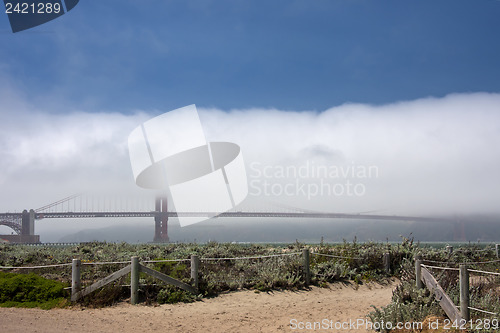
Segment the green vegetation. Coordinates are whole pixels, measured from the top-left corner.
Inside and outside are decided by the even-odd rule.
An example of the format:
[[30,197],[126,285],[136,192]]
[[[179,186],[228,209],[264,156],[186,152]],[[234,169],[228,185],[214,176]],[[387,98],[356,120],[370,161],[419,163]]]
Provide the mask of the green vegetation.
[[[218,293],[241,289],[252,289],[259,291],[286,289],[296,290],[305,288],[302,250],[307,248],[311,251],[310,262],[311,284],[321,286],[338,281],[361,283],[372,281],[382,282],[394,276],[401,280],[401,285],[393,292],[393,302],[386,307],[376,309],[368,315],[373,321],[400,322],[421,321],[430,316],[444,316],[441,308],[427,289],[417,290],[415,286],[414,257],[419,253],[424,259],[448,263],[453,268],[453,263],[488,261],[496,258],[494,250],[481,248],[476,245],[467,245],[457,248],[451,255],[445,248],[423,247],[404,237],[400,243],[372,243],[344,242],[340,244],[329,244],[307,245],[299,242],[282,246],[257,244],[243,245],[211,242],[207,244],[112,244],[97,242],[75,246],[62,247],[7,245],[0,245],[0,266],[23,266],[68,263],[75,257],[82,260],[82,286],[87,286],[127,265],[131,256],[138,256],[140,261],[183,260],[148,263],[149,267],[189,284],[191,282],[189,257],[195,253],[201,260],[199,270],[199,295],[193,295],[141,273],[140,278],[140,297],[145,304],[191,302],[202,297],[216,296]],[[56,305],[68,304],[68,293],[62,288],[71,284],[71,266],[51,267],[33,270],[35,274],[17,274],[1,273],[0,299],[3,306],[38,306],[46,308]],[[500,282],[496,276],[480,279],[471,279],[471,306],[495,312],[500,312]],[[126,276],[78,301],[81,305],[94,307],[105,306],[130,298],[130,277]],[[436,271],[432,273],[457,305],[459,297],[457,271]],[[498,263],[485,265],[470,265],[473,268],[489,271],[498,271]],[[384,253],[390,253],[390,272],[386,272],[382,259]],[[116,264],[91,265],[96,262],[125,262]],[[477,312],[472,312],[473,318],[486,318]],[[243,257],[247,259],[228,260]]]
[[[297,242],[293,244],[278,246],[257,244],[243,245],[211,242],[207,244],[149,244],[135,245],[123,243],[113,244],[95,242],[76,246],[63,247],[8,245],[0,245],[0,266],[12,266],[49,265],[69,262],[74,258],[79,258],[82,262],[81,276],[83,286],[87,286],[127,265],[131,256],[138,256],[141,262],[147,261],[180,259],[184,261],[174,262],[158,262],[147,265],[154,269],[186,283],[191,283],[189,258],[194,253],[200,258],[199,295],[194,296],[167,285],[142,273],[140,279],[142,300],[147,304],[154,303],[190,302],[199,297],[214,296],[221,292],[243,289],[252,289],[263,291],[282,289],[305,289],[302,250],[307,247],[313,252],[331,256],[340,256],[344,258],[334,258],[317,255],[310,255],[311,284],[320,285],[340,280],[353,280],[359,283],[365,281],[385,279],[391,275],[385,273],[381,260],[383,253],[388,251],[394,253],[392,265],[396,274],[399,258],[410,255],[406,245],[394,245],[371,243],[345,243],[338,245],[321,244],[316,247]],[[130,277],[126,276],[105,288],[99,290],[79,301],[84,306],[105,306],[130,297],[127,288],[122,287],[130,284]],[[35,269],[36,274],[42,277],[69,285],[71,281],[71,266],[52,268]],[[96,262],[125,262],[105,265],[91,265]],[[242,257],[251,257],[243,260],[227,260]]]
[[196,297],[188,292],[179,289],[172,286],[167,286],[158,292],[157,299],[158,304],[171,304],[181,302],[189,303],[195,301]]
[[65,285],[61,283],[43,278],[34,274],[20,274],[0,272],[0,306],[5,307],[39,307],[43,309],[49,309],[55,307],[60,307],[67,304],[65,297],[67,294],[64,289]]

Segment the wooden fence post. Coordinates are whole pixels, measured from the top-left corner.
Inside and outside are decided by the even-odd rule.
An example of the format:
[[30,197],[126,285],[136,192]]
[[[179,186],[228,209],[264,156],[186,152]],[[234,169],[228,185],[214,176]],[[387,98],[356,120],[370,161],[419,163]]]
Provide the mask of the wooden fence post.
[[497,244],[495,245],[496,249],[496,253],[497,259],[500,258],[500,244]]
[[199,259],[197,255],[191,255],[191,278],[193,282],[195,290],[198,292],[199,284],[198,276],[199,264]]
[[138,303],[138,296],[139,278],[139,274],[140,270],[139,261],[137,256],[135,256],[131,258],[131,304],[134,305]]
[[463,319],[460,312],[457,307],[446,293],[439,284],[432,274],[425,267],[421,267],[422,278],[427,288],[434,294],[436,299],[441,307],[445,312],[452,322],[457,321],[458,324]]
[[416,287],[419,289],[423,288],[423,285],[421,271],[421,264],[422,262],[419,255],[417,258],[415,262],[416,283]]
[[468,321],[470,320],[469,303],[469,273],[466,265],[460,265],[460,309],[462,318]]
[[384,253],[383,256],[383,261],[384,269],[386,273],[386,274],[390,274],[391,270],[390,263],[390,253]]
[[310,272],[310,254],[309,249],[304,249],[303,252],[303,263],[305,275],[305,285],[308,286],[309,286],[310,282],[310,277],[311,279]]
[[73,259],[72,262],[72,283],[71,298],[72,302],[77,300],[76,295],[81,289],[81,260],[79,259]]

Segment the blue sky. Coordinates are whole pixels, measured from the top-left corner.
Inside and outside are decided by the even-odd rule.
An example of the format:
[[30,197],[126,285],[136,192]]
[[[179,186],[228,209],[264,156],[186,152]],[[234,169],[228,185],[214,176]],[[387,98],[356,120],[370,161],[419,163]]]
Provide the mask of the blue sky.
[[202,107],[214,107],[224,109],[259,107],[292,110],[322,110],[348,102],[378,104],[465,92],[500,92],[500,44],[497,39],[500,28],[500,2],[492,0],[465,0],[379,1],[359,0],[213,1],[107,0],[97,1],[82,0],[74,10],[55,20],[30,30],[14,34],[10,32],[7,16],[2,14],[0,21],[0,75],[3,84],[19,92],[25,100],[38,107],[58,112],[71,110],[131,112],[135,110],[167,110],[194,103]]

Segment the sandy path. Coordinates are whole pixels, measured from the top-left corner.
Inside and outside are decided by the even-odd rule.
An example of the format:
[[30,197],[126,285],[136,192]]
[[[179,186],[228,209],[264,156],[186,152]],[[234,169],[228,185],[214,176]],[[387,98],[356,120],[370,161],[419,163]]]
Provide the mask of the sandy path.
[[330,332],[368,332],[364,329],[335,329],[335,325],[364,318],[371,309],[370,305],[381,306],[389,303],[396,282],[389,285],[370,284],[357,287],[350,285],[334,284],[327,288],[312,287],[311,291],[259,293],[252,291],[242,291],[222,295],[218,297],[188,304],[164,305],[154,307],[141,305],[133,306],[126,303],[103,309],[60,309],[52,310],[0,308],[0,332],[12,333],[17,332],[38,332],[42,333],[67,332],[117,332],[122,333],[135,332],[300,332],[321,331],[321,329],[298,329],[304,324],[331,320],[333,329],[324,330]]

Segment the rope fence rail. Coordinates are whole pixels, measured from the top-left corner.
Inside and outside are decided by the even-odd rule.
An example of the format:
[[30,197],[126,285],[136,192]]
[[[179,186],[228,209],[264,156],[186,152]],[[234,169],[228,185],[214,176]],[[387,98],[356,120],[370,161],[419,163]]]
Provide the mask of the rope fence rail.
[[421,266],[427,268],[435,269],[444,270],[459,271],[459,268],[442,267],[436,266],[426,265],[422,264]]
[[499,315],[496,313],[488,311],[475,308],[471,307],[468,307],[469,309],[479,312],[488,314],[493,315]]
[[127,264],[131,262],[129,261],[117,261],[115,262],[83,262],[80,264],[85,265],[103,265],[120,264]]
[[427,262],[437,264],[456,265],[468,265],[485,264],[496,263],[500,262],[500,259],[487,261],[473,262],[463,262],[443,261],[437,261],[426,259],[420,259],[424,262]]
[[351,257],[341,256],[326,254],[314,252],[311,252],[311,254],[319,256],[329,257],[343,259],[361,260],[365,259],[364,258],[356,257]]
[[[200,261],[211,261],[234,260],[247,260],[269,258],[295,255],[299,255],[303,252],[295,252],[289,253],[257,256],[237,257],[209,258],[199,258]],[[466,265],[487,264],[500,262],[500,259],[496,260],[477,262],[453,262],[437,261],[426,259],[421,259],[422,262],[451,265]],[[71,263],[62,263],[60,264],[32,266],[0,266],[0,269],[35,269],[55,267],[71,266]],[[357,257],[352,257],[336,255],[314,252],[310,252],[311,255],[341,259],[362,260],[365,258]],[[157,260],[148,260],[140,261],[144,263],[179,262],[187,262],[191,259],[159,259]],[[121,264],[126,264],[130,261],[114,261],[112,262],[82,262],[81,265],[98,265]],[[458,270],[458,268],[441,267],[421,264],[424,267],[446,270]],[[500,273],[481,271],[477,270],[477,271],[469,269],[470,272],[487,273],[500,275]],[[491,250],[489,249],[477,250],[480,251]]]
[[477,273],[493,275],[500,276],[500,273],[496,272],[492,272],[479,270],[468,269],[469,272],[473,272]]
[[[200,261],[208,261],[231,260],[246,260],[267,258],[289,256],[302,254],[302,252],[296,252],[292,253],[287,253],[271,255],[241,257],[210,258],[199,258]],[[58,267],[71,266],[73,263],[64,263],[60,264],[45,265],[33,266],[0,266],[0,269],[37,269],[54,267]],[[150,264],[148,263],[174,262],[188,262],[192,259],[159,259],[157,260],[145,260],[140,263]],[[111,262],[82,262],[81,265],[100,265],[123,264],[129,264],[131,261],[113,261]]]
[[65,263],[63,264],[44,265],[38,266],[0,266],[0,269],[39,269],[43,268],[60,267],[70,266],[73,264],[69,263]]
[[295,252],[293,253],[287,253],[271,255],[256,256],[242,257],[237,257],[217,258],[200,258],[200,261],[213,261],[232,260],[243,260],[260,259],[264,258],[281,257],[285,256],[298,255],[303,254],[300,252]]
[[186,262],[191,260],[189,259],[160,259],[156,260],[146,260],[141,262],[146,264],[150,263],[154,263],[171,262]]

